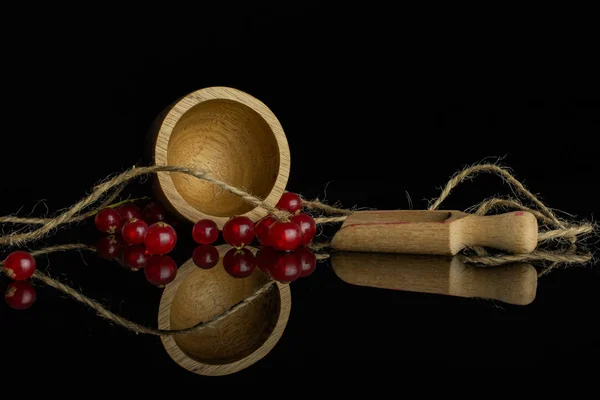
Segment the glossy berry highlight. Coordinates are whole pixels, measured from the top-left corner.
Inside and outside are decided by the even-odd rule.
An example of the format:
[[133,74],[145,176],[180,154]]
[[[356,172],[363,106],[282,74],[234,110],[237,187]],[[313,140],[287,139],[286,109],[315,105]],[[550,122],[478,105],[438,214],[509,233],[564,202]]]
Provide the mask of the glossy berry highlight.
[[151,256],[144,271],[145,276],[148,282],[158,287],[163,287],[175,279],[177,272],[177,266],[174,260],[170,256],[164,255]]
[[280,199],[276,205],[277,208],[281,210],[285,210],[291,213],[295,213],[300,210],[301,210],[302,206],[302,201],[299,195],[289,192],[287,192],[282,195]]
[[195,223],[192,229],[192,236],[195,242],[200,244],[209,245],[214,243],[218,238],[219,233],[219,229],[216,223],[209,219],[201,219]]
[[300,228],[295,222],[282,222],[280,221],[273,224],[269,229],[269,241],[271,246],[277,250],[284,251],[288,251],[295,250],[300,244],[302,240],[302,233]]
[[121,230],[121,235],[124,241],[128,244],[132,245],[136,245],[144,243],[144,240],[148,227],[147,223],[142,220],[136,218],[132,218],[124,224]]
[[300,247],[295,251],[300,261],[301,270],[300,277],[306,277],[312,274],[316,268],[317,260],[315,254],[309,249],[305,247]]
[[144,239],[144,243],[147,253],[153,255],[163,255],[172,251],[177,243],[177,234],[173,227],[164,222],[158,222],[149,226]]
[[302,238],[300,244],[306,246],[311,243],[316,234],[316,224],[313,218],[307,214],[302,213],[295,215],[291,218],[291,222],[295,223],[299,226],[302,233]]
[[196,266],[203,269],[210,269],[217,265],[220,258],[217,248],[211,245],[200,245],[195,248],[192,254],[192,259]]
[[289,283],[299,278],[302,271],[301,260],[296,252],[290,252],[286,253],[278,253],[275,262],[269,267],[269,274],[273,280],[283,283]]
[[30,308],[36,300],[36,293],[35,289],[29,282],[23,281],[14,282],[9,285],[5,293],[5,300],[8,305],[12,308],[18,310],[22,310]]
[[126,246],[123,249],[122,259],[124,264],[132,270],[136,271],[143,268],[147,266],[148,261],[151,256],[146,252],[146,248],[142,245],[132,245]]
[[106,208],[101,210],[96,214],[95,219],[95,225],[98,230],[102,232],[110,234],[114,234],[118,232],[122,225],[122,219],[118,212],[111,208]]
[[246,248],[237,249],[232,247],[225,255],[223,259],[223,265],[227,273],[236,278],[244,278],[250,276],[256,267],[256,263],[255,258],[252,252]]
[[255,226],[253,222],[250,218],[243,216],[237,216],[229,219],[224,225],[222,231],[223,237],[228,244],[236,248],[240,248],[251,243],[255,236]]
[[36,269],[36,262],[34,258],[30,253],[23,251],[14,251],[7,256],[4,262],[4,268],[7,275],[12,279],[16,281],[22,281],[31,277]]

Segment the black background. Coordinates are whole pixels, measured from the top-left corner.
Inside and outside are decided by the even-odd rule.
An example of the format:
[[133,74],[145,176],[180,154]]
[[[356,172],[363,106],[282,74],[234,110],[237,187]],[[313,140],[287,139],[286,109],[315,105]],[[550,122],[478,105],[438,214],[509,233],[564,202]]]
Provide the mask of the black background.
[[[292,163],[288,189],[310,198],[317,197],[349,207],[409,208],[408,192],[415,208],[423,208],[453,173],[471,163],[500,160],[551,207],[590,220],[597,209],[597,149],[593,144],[600,129],[600,114],[591,49],[584,40],[590,32],[583,22],[566,37],[561,27],[534,29],[512,37],[506,24],[489,36],[481,34],[485,19],[476,28],[451,23],[442,27],[431,21],[411,24],[410,14],[394,19],[383,10],[350,18],[312,6],[293,10],[253,9],[230,15],[226,27],[204,15],[192,36],[157,26],[161,40],[106,40],[102,33],[89,38],[79,30],[40,29],[34,41],[6,41],[0,164],[2,168],[2,214],[41,215],[67,207],[83,197],[97,181],[144,161],[142,150],[149,123],[170,103],[189,92],[208,86],[231,86],[250,93],[268,105],[281,122],[289,141]],[[597,268],[560,269],[540,280],[536,301],[525,308],[486,301],[353,287],[339,280],[326,262],[311,277],[292,283],[293,305],[290,320],[282,339],[268,356],[250,368],[227,378],[202,378],[179,368],[168,356],[157,338],[133,334],[113,325],[50,288],[38,286],[35,306],[23,313],[0,306],[4,358],[13,360],[7,376],[15,378],[33,362],[45,377],[135,377],[201,382],[250,382],[266,376],[273,380],[316,376],[336,371],[363,376],[396,372],[409,366],[536,368],[594,364],[599,352],[597,324],[600,276]],[[161,291],[148,285],[141,274],[133,274],[88,254],[68,253],[41,258],[39,266],[125,317],[154,326]],[[443,207],[461,210],[489,196],[510,194],[510,189],[497,177],[481,176],[455,190]],[[94,244],[97,235],[90,223],[65,229],[29,248],[78,241]],[[190,258],[193,247],[187,238],[179,245],[175,256],[180,263]],[[138,192],[148,189],[143,184],[132,187]],[[2,276],[2,289],[10,282]]]

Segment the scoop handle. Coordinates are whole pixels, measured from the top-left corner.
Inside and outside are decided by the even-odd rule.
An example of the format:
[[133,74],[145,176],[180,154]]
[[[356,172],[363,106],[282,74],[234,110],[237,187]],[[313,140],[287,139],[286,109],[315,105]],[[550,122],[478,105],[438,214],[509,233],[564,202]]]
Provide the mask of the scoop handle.
[[502,250],[516,254],[525,254],[530,253],[537,247],[538,237],[538,225],[536,217],[531,212],[521,211],[517,211],[496,215],[482,216],[470,215],[458,221],[454,235],[458,240],[457,247],[467,247],[480,246],[493,248]]

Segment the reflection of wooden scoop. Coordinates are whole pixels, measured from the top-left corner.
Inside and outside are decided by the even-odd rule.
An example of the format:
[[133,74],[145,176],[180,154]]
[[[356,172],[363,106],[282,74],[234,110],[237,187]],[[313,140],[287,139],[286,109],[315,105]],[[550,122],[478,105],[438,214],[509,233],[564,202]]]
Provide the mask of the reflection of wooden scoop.
[[534,300],[537,288],[537,272],[531,264],[517,263],[494,267],[473,267],[462,263],[458,257],[348,252],[340,252],[331,254],[332,267],[339,278],[348,283],[361,286],[456,296],[461,297],[493,299],[516,305],[527,305]]
[[528,212],[519,211],[497,215],[478,216],[458,211],[439,211],[409,210],[407,211],[357,211],[348,216],[339,230],[332,239],[331,245],[335,250],[374,252],[454,255],[466,247],[481,246],[504,250],[513,253],[531,253],[537,245],[538,227],[536,217]]

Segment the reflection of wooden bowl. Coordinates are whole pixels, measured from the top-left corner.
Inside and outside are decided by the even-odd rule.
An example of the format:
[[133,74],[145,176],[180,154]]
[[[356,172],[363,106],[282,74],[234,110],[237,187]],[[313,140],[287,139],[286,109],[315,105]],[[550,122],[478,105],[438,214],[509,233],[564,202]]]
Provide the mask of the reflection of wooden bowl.
[[333,270],[339,278],[348,283],[363,286],[464,297],[493,299],[516,305],[528,305],[535,299],[537,288],[537,271],[532,265],[523,263],[514,263],[493,267],[477,267],[464,264],[458,257],[423,255],[348,252],[337,252],[332,254],[331,259]]
[[[271,351],[282,335],[288,320],[291,307],[291,298],[289,286],[276,283],[269,291],[224,319],[200,331],[171,336],[160,336],[163,344],[170,357],[181,366],[196,374],[205,375],[225,375],[237,372],[255,363]],[[224,245],[218,247],[221,257],[219,264],[208,270],[199,269],[191,259],[181,266],[174,281],[167,285],[161,298],[158,323],[160,329],[180,329],[190,327],[219,315],[253,293],[259,287],[269,280],[258,268],[248,278],[233,278],[225,270],[222,264],[222,256],[232,247]]]
[[[268,205],[275,206],[286,187],[290,168],[290,154],[287,140],[279,121],[266,105],[250,95],[235,89],[224,87],[210,87],[193,92],[182,98],[160,116],[153,127],[151,151],[155,165],[177,165],[208,171],[217,179],[244,190],[265,200]],[[211,218],[221,227],[233,215],[245,215],[256,221],[268,212],[262,208],[257,208],[234,195],[203,180],[181,173],[159,172],[157,176],[157,194],[171,211],[195,222],[202,218]]]

